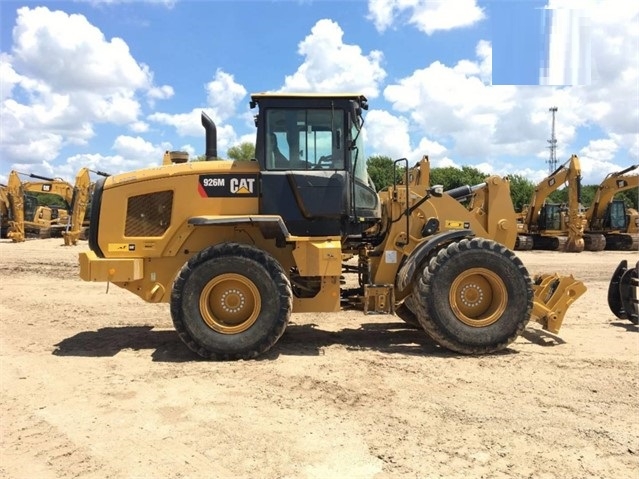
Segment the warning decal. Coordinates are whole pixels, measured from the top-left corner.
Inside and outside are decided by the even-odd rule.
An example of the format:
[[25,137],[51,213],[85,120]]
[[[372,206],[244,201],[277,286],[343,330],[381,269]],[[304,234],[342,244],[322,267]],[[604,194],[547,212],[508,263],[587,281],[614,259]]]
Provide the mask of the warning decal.
[[471,223],[462,221],[456,220],[446,220],[445,223],[445,227],[448,229],[468,229],[470,228],[470,224]]

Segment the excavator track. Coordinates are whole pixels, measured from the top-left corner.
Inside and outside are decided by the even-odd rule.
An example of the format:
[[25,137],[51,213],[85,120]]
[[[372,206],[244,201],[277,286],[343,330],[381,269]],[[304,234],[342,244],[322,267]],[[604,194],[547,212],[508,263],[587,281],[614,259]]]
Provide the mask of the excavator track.
[[532,236],[519,234],[516,239],[515,246],[514,250],[523,251],[528,251],[533,249],[533,240]]
[[585,233],[584,236],[585,250],[590,251],[603,251],[606,247],[606,239],[603,234],[593,233]]
[[630,251],[637,251],[639,248],[639,233],[612,233],[605,236],[605,250]]
[[538,250],[558,251],[562,252],[566,250],[566,246],[568,241],[568,236],[549,236],[535,235],[533,238],[533,249]]

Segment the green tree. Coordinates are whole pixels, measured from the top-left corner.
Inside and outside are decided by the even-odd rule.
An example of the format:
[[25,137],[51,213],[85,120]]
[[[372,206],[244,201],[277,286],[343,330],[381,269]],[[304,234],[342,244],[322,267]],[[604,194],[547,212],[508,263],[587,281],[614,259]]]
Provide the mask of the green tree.
[[585,207],[589,207],[592,203],[594,199],[595,194],[598,188],[598,185],[586,185],[581,187],[581,204]]
[[522,211],[524,205],[529,204],[535,189],[535,184],[531,181],[519,174],[509,175],[511,197],[515,211]]
[[482,183],[489,175],[480,171],[474,167],[464,166],[462,168],[452,167],[444,167],[432,168],[430,174],[430,181],[431,185],[443,185],[444,190],[448,190],[465,185],[474,185]]
[[[378,192],[379,191],[389,186],[393,185],[393,176],[394,162],[390,157],[379,155],[375,155],[368,158],[367,165],[368,173]],[[395,182],[397,183],[401,182],[406,168],[397,166]]]
[[253,143],[248,142],[244,142],[240,144],[232,147],[227,151],[227,155],[229,159],[238,160],[249,161],[255,158],[255,147]]
[[39,206],[60,207],[68,209],[70,207],[63,198],[55,194],[35,192],[29,192],[28,194],[37,198],[38,204]]

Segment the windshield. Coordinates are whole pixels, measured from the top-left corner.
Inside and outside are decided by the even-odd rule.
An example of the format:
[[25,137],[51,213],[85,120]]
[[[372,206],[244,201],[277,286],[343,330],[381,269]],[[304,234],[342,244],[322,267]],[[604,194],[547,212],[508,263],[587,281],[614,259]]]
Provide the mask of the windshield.
[[271,170],[286,169],[296,169],[300,170],[313,169],[344,169],[343,126],[344,110],[338,109],[277,109],[268,109],[266,113],[266,167]]

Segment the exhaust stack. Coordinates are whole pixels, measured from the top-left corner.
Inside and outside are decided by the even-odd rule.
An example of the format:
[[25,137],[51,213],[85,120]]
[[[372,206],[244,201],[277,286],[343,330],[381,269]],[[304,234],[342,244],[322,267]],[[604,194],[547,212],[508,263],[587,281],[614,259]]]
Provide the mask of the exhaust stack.
[[201,119],[202,125],[205,129],[206,133],[206,147],[205,156],[207,161],[217,159],[217,130],[215,124],[211,119],[206,113],[202,112],[201,115]]

